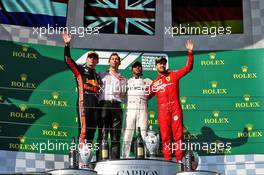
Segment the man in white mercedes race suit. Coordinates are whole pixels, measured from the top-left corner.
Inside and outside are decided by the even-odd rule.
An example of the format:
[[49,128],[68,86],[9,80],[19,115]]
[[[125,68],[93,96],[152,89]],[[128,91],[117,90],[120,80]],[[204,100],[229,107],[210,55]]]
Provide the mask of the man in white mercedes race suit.
[[143,141],[144,139],[147,131],[148,125],[147,121],[148,115],[147,101],[148,89],[152,81],[153,80],[147,79],[149,78],[143,79],[142,76],[142,64],[138,61],[132,64],[132,69],[133,77],[128,80],[127,83],[127,110],[125,124],[124,139],[123,137],[122,158],[124,159],[129,158],[129,156],[134,129],[140,127],[141,137],[142,135]]

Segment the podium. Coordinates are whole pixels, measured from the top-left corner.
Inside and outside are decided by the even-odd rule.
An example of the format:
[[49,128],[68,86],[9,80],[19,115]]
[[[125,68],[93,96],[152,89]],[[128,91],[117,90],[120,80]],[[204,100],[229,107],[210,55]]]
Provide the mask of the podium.
[[46,173],[52,175],[96,175],[98,174],[94,171],[89,169],[73,169],[68,168],[64,169],[60,169],[47,171]]
[[182,168],[183,165],[175,162],[173,161],[168,161],[152,159],[122,159],[120,160],[111,160],[101,161],[97,162],[94,170],[99,174],[102,175],[175,175],[177,171],[178,172],[181,172]]

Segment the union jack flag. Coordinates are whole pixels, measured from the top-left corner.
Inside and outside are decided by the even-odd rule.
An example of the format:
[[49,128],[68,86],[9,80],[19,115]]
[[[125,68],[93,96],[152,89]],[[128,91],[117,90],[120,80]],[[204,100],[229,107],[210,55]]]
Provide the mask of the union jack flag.
[[94,28],[95,27],[99,28],[100,33],[123,34],[151,35],[155,35],[155,10],[156,0],[85,0],[84,24],[85,27],[90,27]]

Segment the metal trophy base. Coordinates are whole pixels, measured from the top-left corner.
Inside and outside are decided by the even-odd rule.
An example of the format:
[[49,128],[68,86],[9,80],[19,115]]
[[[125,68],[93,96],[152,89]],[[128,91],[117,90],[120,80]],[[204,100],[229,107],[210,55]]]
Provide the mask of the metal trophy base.
[[63,169],[51,170],[46,172],[47,174],[56,175],[97,175],[96,171],[95,171],[88,169],[74,169],[66,168],[68,169]]
[[220,175],[220,173],[210,171],[198,170],[199,171],[195,171],[181,172],[175,174],[177,175]]
[[103,175],[175,175],[176,172],[180,172],[181,170],[182,164],[177,163],[172,161],[157,160],[149,159],[123,159],[119,160],[113,160],[101,161],[97,162],[97,163],[94,170],[97,171],[98,174]]

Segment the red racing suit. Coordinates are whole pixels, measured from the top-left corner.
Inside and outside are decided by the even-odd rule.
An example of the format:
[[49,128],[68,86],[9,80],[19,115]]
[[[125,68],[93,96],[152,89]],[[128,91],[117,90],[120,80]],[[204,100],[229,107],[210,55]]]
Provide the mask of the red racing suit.
[[156,95],[158,103],[158,120],[160,131],[162,142],[162,149],[164,156],[164,160],[172,160],[172,134],[174,139],[173,149],[176,150],[176,160],[181,162],[183,155],[183,151],[182,153],[181,145],[183,137],[183,116],[181,106],[179,99],[179,81],[181,77],[182,77],[192,70],[193,64],[193,53],[188,51],[188,61],[186,65],[178,70],[174,71],[170,71],[165,75],[159,75],[152,83],[150,87],[150,96]]

